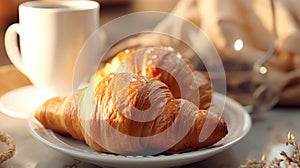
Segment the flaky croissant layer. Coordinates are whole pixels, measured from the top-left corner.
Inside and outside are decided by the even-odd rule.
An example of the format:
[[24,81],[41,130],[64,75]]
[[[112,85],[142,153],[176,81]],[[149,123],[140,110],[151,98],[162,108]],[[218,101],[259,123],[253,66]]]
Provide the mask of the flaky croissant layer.
[[192,102],[201,109],[208,109],[211,104],[212,90],[211,85],[209,81],[203,74],[199,72],[194,70],[192,63],[178,52],[170,47],[147,47],[145,48],[131,49],[127,49],[117,54],[111,61],[107,63],[99,70],[97,72],[93,79],[97,83],[103,79],[103,78],[111,73],[131,73],[136,74],[141,76],[145,76],[158,79],[167,85],[175,98],[183,98],[188,100]]
[[227,134],[227,126],[220,112],[213,105],[207,110],[201,110],[193,103],[184,99],[176,99],[166,84],[157,79],[140,76],[128,73],[107,74],[99,83],[91,83],[90,86],[77,92],[73,95],[65,98],[54,98],[49,100],[37,109],[35,116],[45,127],[53,130],[59,133],[68,134],[77,139],[84,140],[91,147],[101,152],[106,152],[120,154],[135,154],[148,155],[157,154],[166,151],[172,153],[179,153],[197,149],[211,145],[217,142]]

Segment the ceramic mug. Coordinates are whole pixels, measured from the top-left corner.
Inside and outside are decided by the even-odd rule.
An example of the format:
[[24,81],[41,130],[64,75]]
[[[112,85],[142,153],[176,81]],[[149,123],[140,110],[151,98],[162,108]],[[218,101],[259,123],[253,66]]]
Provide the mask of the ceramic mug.
[[48,92],[49,93],[54,96],[64,96],[72,93],[73,89],[73,75],[74,67],[76,63],[76,59],[85,42],[99,26],[99,3],[92,1],[60,1],[54,2],[32,1],[30,2],[25,2],[19,6],[19,23],[12,24],[7,30],[5,36],[5,47],[9,58],[14,65],[23,73],[27,76],[36,87]]

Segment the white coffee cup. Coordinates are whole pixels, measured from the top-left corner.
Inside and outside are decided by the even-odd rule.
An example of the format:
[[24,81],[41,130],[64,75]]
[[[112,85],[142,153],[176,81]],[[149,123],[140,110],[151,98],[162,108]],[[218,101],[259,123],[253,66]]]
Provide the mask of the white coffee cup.
[[85,42],[99,26],[99,4],[94,1],[60,1],[54,2],[32,1],[30,2],[25,2],[19,6],[19,23],[12,24],[7,30],[5,36],[5,47],[9,58],[14,65],[29,78],[34,85],[39,88],[48,92],[54,96],[64,96],[73,92],[73,72],[77,57]]

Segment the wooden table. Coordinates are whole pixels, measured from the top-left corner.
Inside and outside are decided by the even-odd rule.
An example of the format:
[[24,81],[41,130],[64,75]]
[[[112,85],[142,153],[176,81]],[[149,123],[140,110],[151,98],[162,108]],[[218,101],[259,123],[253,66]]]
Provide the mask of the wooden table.
[[[280,149],[287,138],[287,133],[290,131],[294,132],[296,136],[300,137],[300,124],[299,120],[300,116],[300,109],[296,108],[277,108],[279,107],[265,113],[263,118],[258,121],[254,121],[252,128],[248,134],[237,144],[225,151],[221,153],[200,162],[184,166],[186,168],[211,167],[222,167],[226,168],[237,167],[241,164],[245,163],[246,159],[253,158],[259,159],[264,154],[269,157],[273,157],[274,153],[279,154],[278,149]],[[77,167],[91,168],[96,166],[76,160],[69,156],[61,153],[43,144],[32,137],[27,128],[27,124],[25,119],[21,119],[10,117],[0,112],[0,130],[4,131],[11,135],[16,143],[17,149],[15,156],[11,159],[3,163],[0,167],[36,168],[71,167]],[[11,65],[0,66],[0,95],[12,89],[27,85],[30,85],[30,81]]]

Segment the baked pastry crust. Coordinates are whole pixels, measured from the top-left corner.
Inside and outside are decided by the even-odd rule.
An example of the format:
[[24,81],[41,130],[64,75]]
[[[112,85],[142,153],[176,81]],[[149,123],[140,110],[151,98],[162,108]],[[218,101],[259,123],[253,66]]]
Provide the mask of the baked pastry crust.
[[[174,96],[176,89],[173,90],[164,81],[171,78],[165,72],[154,66],[159,64],[154,64],[139,71],[135,71],[130,73],[116,70],[115,64],[122,64],[122,60],[127,59],[133,59],[128,53],[134,51],[124,51],[103,68],[98,71],[92,79],[88,87],[78,91],[73,95],[67,97],[61,98],[56,97],[48,100],[36,110],[35,116],[45,127],[62,134],[70,134],[73,138],[85,141],[90,147],[98,151],[120,154],[152,154],[156,152],[180,153],[197,149],[209,146],[219,141],[228,133],[226,124],[224,118],[215,106],[211,105],[211,92],[203,89],[207,87],[211,89],[207,79],[201,79],[205,76],[198,76],[201,80],[199,88],[195,87],[197,92],[204,90],[205,95],[203,100],[200,99],[200,108],[194,102],[183,98]],[[162,58],[156,62],[165,61]],[[176,56],[171,54],[170,58]],[[205,104],[203,107],[201,103]]]

